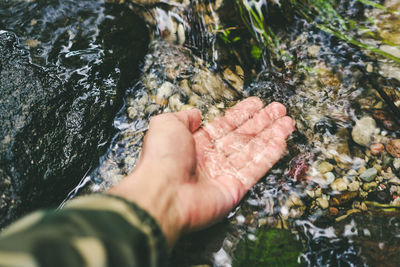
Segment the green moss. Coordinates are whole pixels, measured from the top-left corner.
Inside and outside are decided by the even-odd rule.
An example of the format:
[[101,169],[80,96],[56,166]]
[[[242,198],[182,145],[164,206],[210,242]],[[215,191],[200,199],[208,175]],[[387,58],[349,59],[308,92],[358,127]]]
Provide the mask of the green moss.
[[233,266],[282,266],[286,267],[295,266],[303,266],[303,264],[298,261],[302,251],[302,246],[300,241],[296,240],[295,236],[286,230],[276,229],[270,229],[266,230],[259,230],[255,235],[256,237],[254,241],[249,239],[247,237],[239,242],[235,251],[233,261]]

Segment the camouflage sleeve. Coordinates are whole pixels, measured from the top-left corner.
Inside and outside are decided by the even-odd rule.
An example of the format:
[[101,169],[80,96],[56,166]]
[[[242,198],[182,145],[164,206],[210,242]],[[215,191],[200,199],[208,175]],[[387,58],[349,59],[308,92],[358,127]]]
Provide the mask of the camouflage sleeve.
[[60,211],[39,211],[31,214],[13,224],[0,234],[0,266],[113,266],[166,266],[168,254],[165,238],[155,220],[143,210],[134,204],[116,196],[104,195],[93,195],[71,201]]

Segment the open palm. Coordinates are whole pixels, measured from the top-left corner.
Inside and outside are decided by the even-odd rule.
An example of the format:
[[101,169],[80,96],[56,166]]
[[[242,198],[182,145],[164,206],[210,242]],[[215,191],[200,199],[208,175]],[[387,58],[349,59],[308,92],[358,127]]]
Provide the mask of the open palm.
[[228,214],[254,184],[279,160],[286,148],[286,138],[294,129],[292,119],[286,116],[286,109],[282,104],[274,102],[265,107],[261,100],[255,97],[250,97],[227,110],[224,116],[215,119],[201,128],[201,112],[196,109],[158,115],[150,120],[149,129],[145,137],[141,156],[135,171],[114,189],[143,207],[159,221],[167,236],[175,226],[170,223],[175,224],[178,231],[191,231],[205,227],[219,220]]

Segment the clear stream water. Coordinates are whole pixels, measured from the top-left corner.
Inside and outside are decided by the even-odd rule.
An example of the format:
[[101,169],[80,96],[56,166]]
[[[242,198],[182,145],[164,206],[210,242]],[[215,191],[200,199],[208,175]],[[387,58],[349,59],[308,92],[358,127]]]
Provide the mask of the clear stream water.
[[[386,145],[399,136],[399,128],[387,103],[380,97],[375,87],[379,86],[388,93],[392,102],[399,104],[400,68],[399,63],[360,49],[318,29],[314,23],[295,16],[283,19],[276,15],[279,1],[245,1],[250,5],[261,7],[280,40],[280,49],[291,55],[291,59],[270,64],[267,50],[259,50],[260,57],[250,52],[257,43],[250,30],[243,25],[238,8],[233,3],[189,1],[139,1],[135,4],[117,5],[94,0],[76,1],[4,1],[0,6],[0,25],[2,29],[13,31],[30,51],[33,64],[56,70],[61,80],[67,80],[78,73],[80,83],[90,84],[92,78],[89,71],[112,54],[118,59],[126,57],[129,63],[129,39],[117,38],[103,41],[104,31],[117,30],[135,35],[135,30],[129,17],[133,12],[146,22],[150,35],[149,49],[141,62],[139,76],[128,72],[129,64],[122,64],[114,71],[127,73],[119,84],[126,93],[121,95],[123,104],[111,126],[116,133],[113,139],[99,144],[99,148],[108,146],[107,151],[65,198],[69,199],[79,194],[102,191],[115,183],[134,168],[149,117],[157,113],[180,110],[194,106],[200,108],[205,116],[205,123],[245,96],[257,95],[266,102],[281,101],[287,106],[289,115],[295,119],[297,130],[288,140],[288,151],[284,157],[246,196],[238,207],[221,223],[209,229],[183,238],[178,244],[171,257],[171,266],[209,265],[214,266],[290,266],[276,260],[295,252],[296,263],[311,266],[396,266],[400,256],[400,228],[399,207],[400,181],[397,177],[400,164],[385,148],[378,153],[372,153],[370,145],[362,145],[352,133],[359,120],[364,117],[373,117],[376,124],[362,128],[362,132],[370,132],[371,143]],[[362,26],[356,31],[358,38],[395,55],[400,55],[400,15],[364,5],[358,1],[336,1],[337,12],[358,22]],[[400,10],[399,1],[379,2],[395,10]],[[287,229],[273,239],[271,229]],[[377,172],[372,178],[363,172],[372,168]],[[277,261],[262,261],[268,253]],[[275,250],[268,246],[275,241]],[[118,84],[110,77],[110,84]],[[377,86],[371,79],[378,81]]]

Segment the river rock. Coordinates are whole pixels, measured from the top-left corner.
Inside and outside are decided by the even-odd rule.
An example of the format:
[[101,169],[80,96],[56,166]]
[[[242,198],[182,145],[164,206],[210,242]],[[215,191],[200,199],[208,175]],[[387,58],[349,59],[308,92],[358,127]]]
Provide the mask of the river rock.
[[[147,30],[144,24],[136,20],[134,14],[127,8],[125,13],[118,8],[118,16],[93,21],[92,17],[87,20],[74,12],[83,12],[77,3],[69,0],[52,5],[55,14],[50,23],[38,23],[27,34],[39,34],[39,38],[54,38],[54,40],[41,40],[33,50],[23,46],[16,35],[10,32],[0,30],[0,180],[4,186],[0,186],[0,228],[25,213],[41,207],[58,206],[78,183],[89,169],[97,163],[99,158],[105,151],[105,144],[110,141],[114,133],[113,122],[115,115],[122,105],[122,91],[138,74],[138,62],[143,57],[147,44]],[[120,27],[113,27],[118,19],[134,24],[137,31],[130,30],[123,32],[125,42],[111,42],[121,31]],[[7,24],[8,28],[23,27],[16,32],[25,30],[26,17],[22,14],[13,20],[21,23]],[[40,66],[40,58],[44,53],[49,65],[59,56],[59,65],[56,73],[51,66]],[[35,12],[25,12],[30,16],[48,13],[39,9],[47,10],[47,5],[37,4]],[[53,32],[53,22],[61,23],[68,20],[69,27],[60,27],[60,32]],[[125,64],[129,71],[119,70],[119,64]],[[85,14],[92,14],[88,10],[85,5]],[[90,48],[89,55],[82,52]],[[4,16],[0,16],[0,26],[3,21]],[[94,39],[92,30],[98,32]],[[124,75],[131,81],[122,80]],[[69,5],[75,6],[72,12]],[[58,56],[59,51],[65,54]],[[51,49],[45,46],[51,44]]]
[[329,203],[328,200],[327,200],[323,198],[317,198],[316,200],[318,205],[323,209],[325,209],[329,207]]
[[355,199],[358,195],[358,192],[345,192],[335,195],[333,195],[330,200],[329,203],[331,206],[341,206],[345,204],[349,203]]
[[375,179],[376,175],[377,177],[377,173],[378,173],[376,168],[370,168],[366,170],[360,175],[360,177],[361,179],[366,182],[370,182]]
[[358,181],[355,181],[351,182],[348,186],[349,191],[358,191],[360,187],[360,183]]
[[331,172],[333,169],[333,165],[328,162],[324,161],[323,161],[318,165],[317,170],[322,174],[326,174],[324,173]]
[[324,179],[325,177],[326,184],[330,184],[335,180],[335,176],[332,172],[328,172],[324,174]]
[[338,178],[340,179],[337,179],[333,182],[330,184],[331,189],[335,191],[343,191],[347,190],[348,186],[344,179],[342,178]]
[[371,117],[367,116],[365,116],[356,122],[356,125],[353,127],[352,134],[353,141],[362,146],[369,146],[376,128],[376,124],[375,120]]
[[392,131],[399,131],[400,129],[400,127],[394,119],[393,121],[393,115],[383,110],[374,110],[372,115],[373,115],[374,118],[383,125],[385,129]]
[[377,187],[377,183],[375,182],[371,182],[369,183],[364,183],[362,187],[363,189],[364,190],[368,192],[369,191],[376,188]]
[[372,144],[370,147],[371,153],[374,155],[379,155],[384,149],[384,145],[381,143],[374,143],[376,144]]
[[395,158],[393,161],[393,166],[396,170],[400,169],[400,158]]
[[392,139],[394,140],[390,140],[386,145],[386,151],[391,155],[396,158],[400,157],[400,139]]

